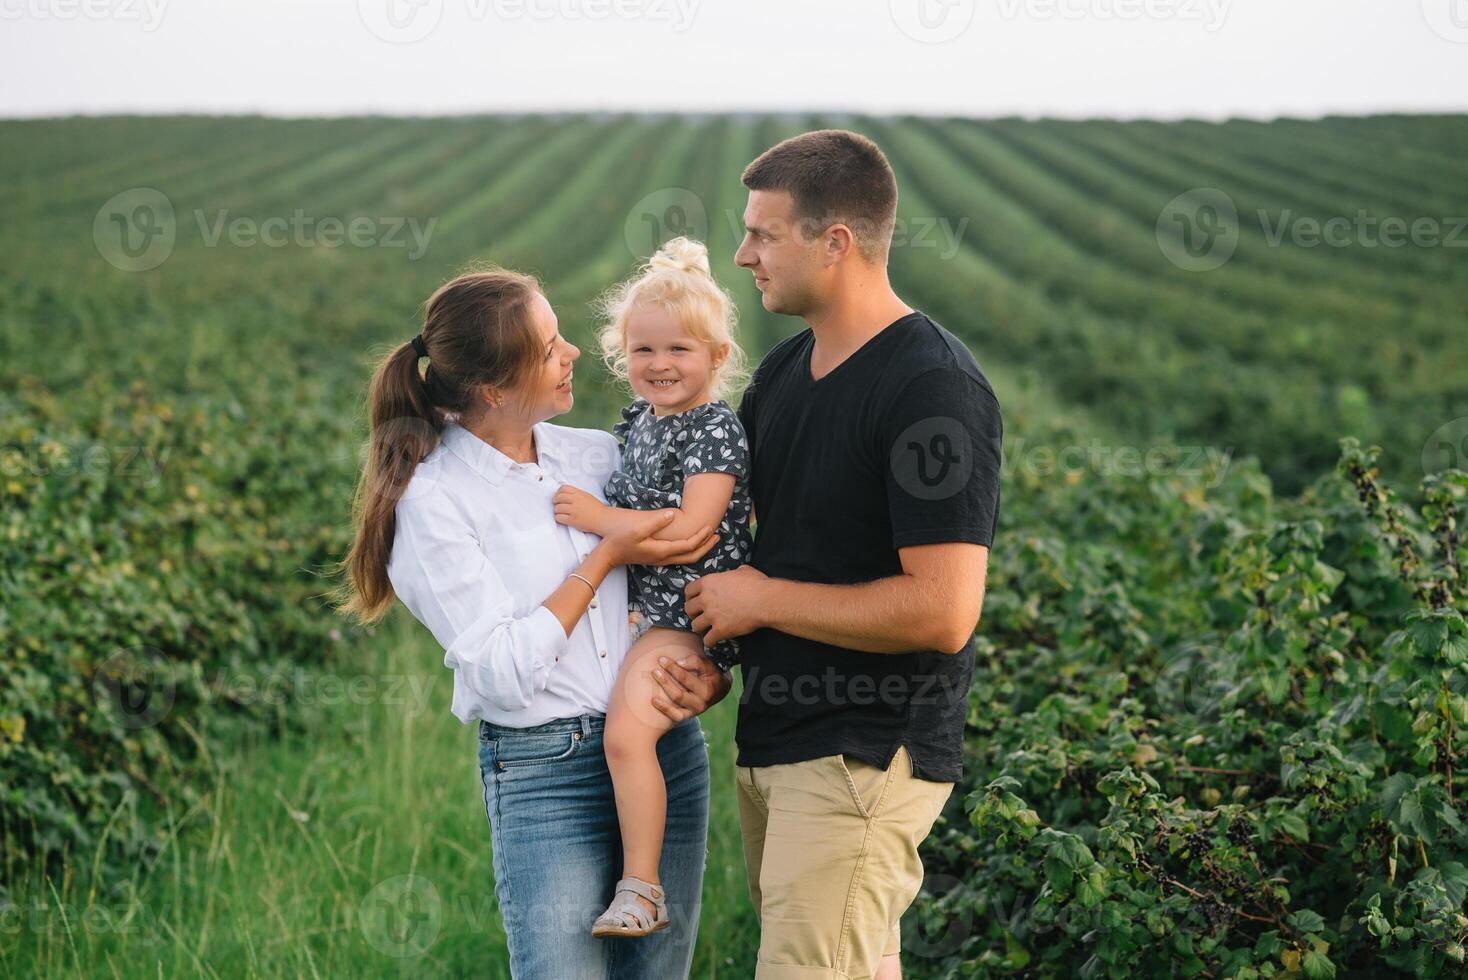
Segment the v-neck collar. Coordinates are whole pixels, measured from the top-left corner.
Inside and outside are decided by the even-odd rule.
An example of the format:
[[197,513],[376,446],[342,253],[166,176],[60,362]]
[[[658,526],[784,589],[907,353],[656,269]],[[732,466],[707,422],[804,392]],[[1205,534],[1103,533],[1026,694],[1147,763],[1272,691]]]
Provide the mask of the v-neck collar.
[[813,387],[821,385],[839,373],[849,364],[870,350],[878,346],[878,341],[907,320],[924,315],[922,311],[914,309],[911,313],[903,315],[870,337],[833,368],[818,379],[811,374],[811,363],[815,344],[814,331],[811,341],[807,346],[802,359],[802,369],[803,375],[808,384]]

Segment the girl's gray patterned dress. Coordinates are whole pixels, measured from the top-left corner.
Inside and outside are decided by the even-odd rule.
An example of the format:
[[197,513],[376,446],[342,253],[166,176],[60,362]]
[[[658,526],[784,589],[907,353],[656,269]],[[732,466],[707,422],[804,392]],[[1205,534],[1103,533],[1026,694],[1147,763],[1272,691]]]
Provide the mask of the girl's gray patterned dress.
[[[749,451],[745,433],[733,409],[724,401],[714,401],[673,416],[656,417],[647,401],[639,397],[622,411],[622,420],[613,427],[613,434],[623,442],[621,468],[612,474],[603,490],[611,505],[640,511],[682,507],[685,479],[701,473],[729,473],[736,481],[728,508],[718,527],[718,544],[697,564],[673,566],[629,566],[632,601],[652,625],[691,632],[691,621],[684,609],[684,586],[705,574],[731,570],[749,561],[753,550],[749,525],[752,507],[749,491]],[[739,659],[737,642],[725,639],[704,650],[721,670],[727,670]]]

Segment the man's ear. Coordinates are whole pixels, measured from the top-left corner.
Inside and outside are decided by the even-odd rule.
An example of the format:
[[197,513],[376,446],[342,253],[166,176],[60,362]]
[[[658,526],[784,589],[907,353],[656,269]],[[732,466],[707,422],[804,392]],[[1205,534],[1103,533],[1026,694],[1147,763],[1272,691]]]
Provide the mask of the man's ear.
[[855,236],[850,227],[844,223],[838,223],[826,228],[824,239],[826,259],[833,263],[843,260],[855,252],[856,248]]

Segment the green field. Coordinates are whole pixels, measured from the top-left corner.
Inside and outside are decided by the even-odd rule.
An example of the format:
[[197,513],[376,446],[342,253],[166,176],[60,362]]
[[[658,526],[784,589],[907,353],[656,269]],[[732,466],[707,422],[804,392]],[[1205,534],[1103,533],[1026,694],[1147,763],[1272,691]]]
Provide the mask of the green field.
[[[892,272],[899,294],[965,339],[994,384],[1007,418],[1004,500],[971,702],[966,777],[926,850],[934,887],[911,913],[908,976],[1334,975],[1360,969],[1438,975],[1463,958],[1468,652],[1452,479],[1421,481],[1427,467],[1468,464],[1468,116],[1157,123],[784,116],[591,116],[403,119],[101,118],[0,122],[0,645],[8,657],[0,723],[0,975],[506,976],[472,731],[451,718],[441,650],[402,610],[375,632],[335,622],[323,598],[344,548],[363,427],[362,389],[376,356],[417,331],[420,302],[466,263],[486,259],[541,275],[565,335],[583,347],[573,425],[608,426],[625,400],[595,362],[590,301],[672,233],[706,238],[753,359],[802,324],[763,312],[750,278],[732,265],[745,198],[738,172],[765,146],[804,129],[836,124],[871,134],[891,156],[902,193]],[[714,768],[714,821],[694,977],[750,976],[758,933],[745,888],[731,781],[736,691],[705,717]],[[410,873],[432,882],[442,901],[427,952],[403,957],[364,920],[382,888]],[[1369,456],[1337,475],[1343,436],[1380,446],[1381,497]],[[110,690],[155,697],[128,718]],[[1240,912],[1219,937],[1213,902]],[[1175,841],[1217,830],[1216,850]],[[1099,922],[1056,922],[1072,906]],[[1390,926],[1368,918],[1373,893]]]

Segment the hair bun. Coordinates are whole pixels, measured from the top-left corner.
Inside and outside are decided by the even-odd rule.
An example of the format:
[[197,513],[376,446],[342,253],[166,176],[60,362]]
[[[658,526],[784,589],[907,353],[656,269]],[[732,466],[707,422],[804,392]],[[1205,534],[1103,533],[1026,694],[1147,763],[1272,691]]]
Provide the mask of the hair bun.
[[680,236],[669,240],[661,246],[649,261],[649,269],[655,271],[670,271],[686,273],[700,273],[708,276],[712,276],[707,246],[700,242]]

